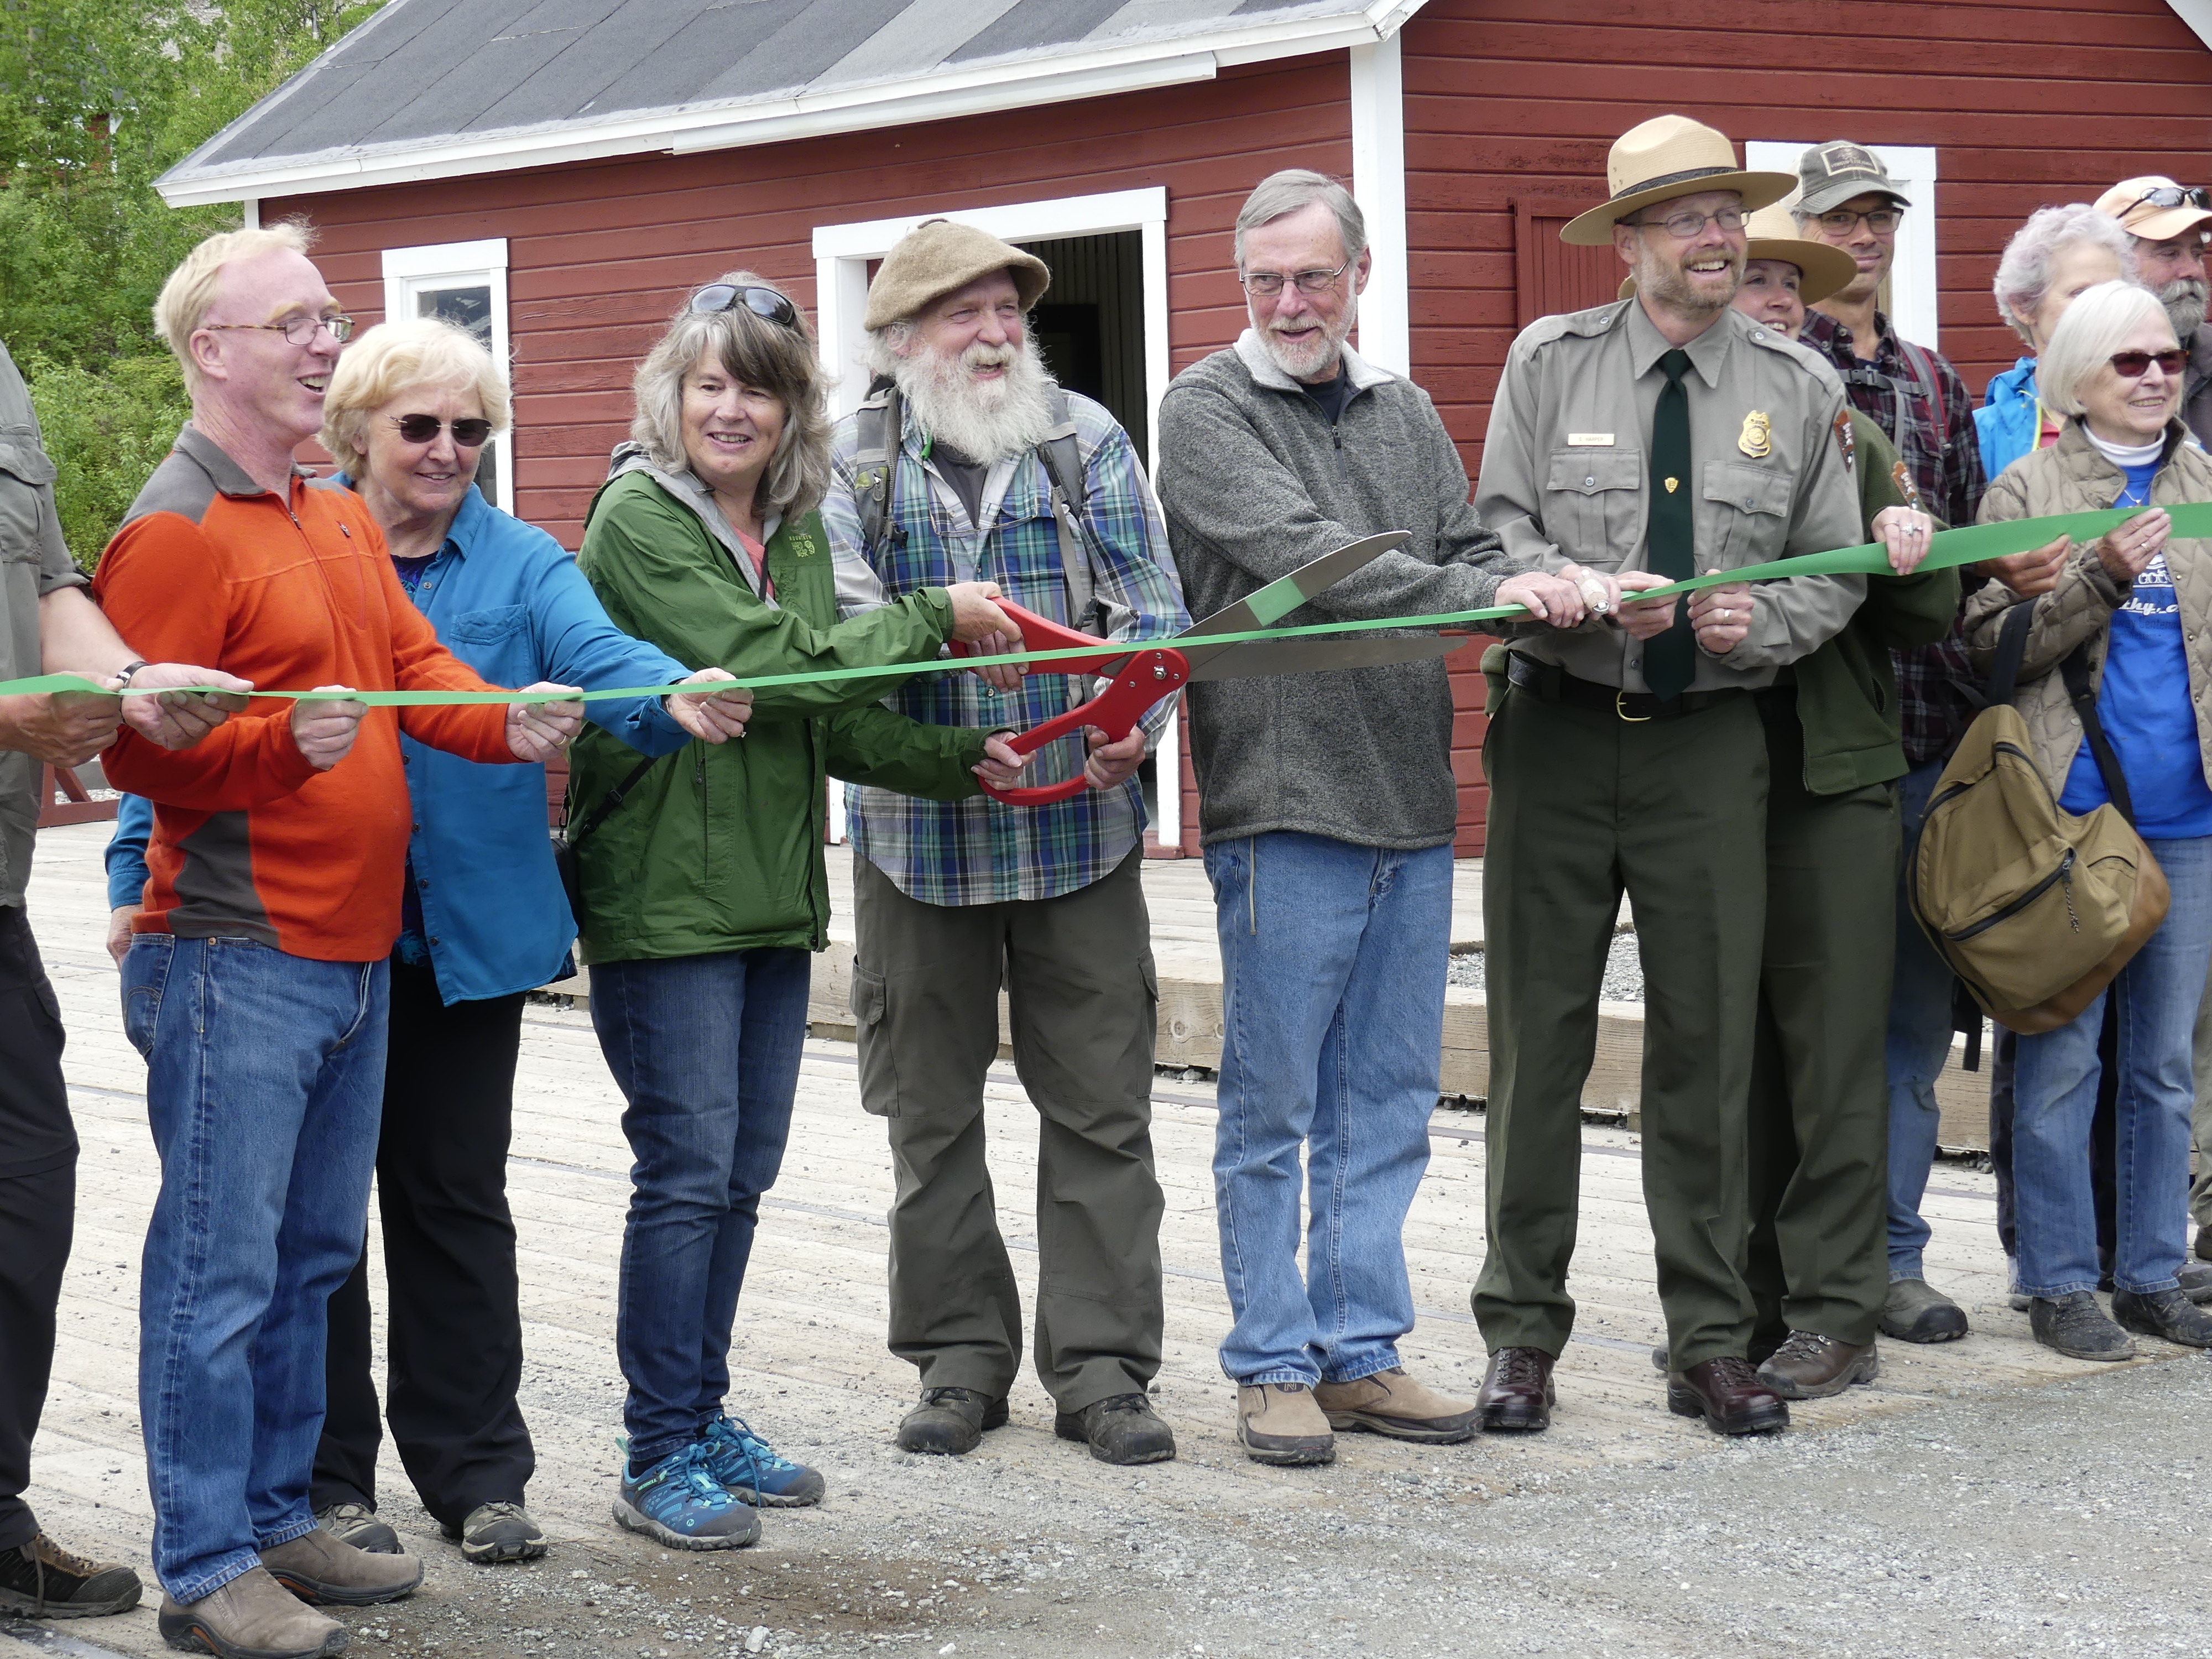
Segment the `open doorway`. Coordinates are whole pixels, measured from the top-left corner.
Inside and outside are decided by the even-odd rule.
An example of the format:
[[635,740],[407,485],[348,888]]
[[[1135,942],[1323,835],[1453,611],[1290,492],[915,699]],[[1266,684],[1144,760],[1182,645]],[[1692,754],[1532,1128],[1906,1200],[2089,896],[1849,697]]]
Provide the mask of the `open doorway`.
[[1032,313],[1033,337],[1047,366],[1064,387],[1102,403],[1128,434],[1139,458],[1149,454],[1149,412],[1146,374],[1142,235],[1134,230],[1016,244],[1044,262],[1051,274],[1050,287]]

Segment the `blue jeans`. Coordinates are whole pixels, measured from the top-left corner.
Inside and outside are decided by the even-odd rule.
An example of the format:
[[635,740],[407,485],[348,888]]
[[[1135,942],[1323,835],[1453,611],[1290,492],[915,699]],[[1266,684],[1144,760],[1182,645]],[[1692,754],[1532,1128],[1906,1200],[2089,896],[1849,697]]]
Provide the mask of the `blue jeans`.
[[258,1564],[258,1554],[313,1529],[309,1481],[325,1409],[325,1304],[360,1256],[381,1109],[388,1006],[388,963],[309,960],[246,939],[137,935],[122,968],[125,1032],[149,1062],[148,1115],[163,1174],[144,1249],[140,1313],[139,1395],[155,1516],[152,1562],[163,1588],[180,1604],[198,1601]]
[[[1890,1280],[1924,1278],[1923,1254],[1931,1235],[1919,1211],[1938,1144],[1941,1115],[1934,1087],[1953,1046],[1952,992],[1954,976],[1914,920],[1901,876],[1898,885],[1895,954],[1887,1040],[1888,1113],[1888,1259]],[[1905,868],[1910,869],[1929,799],[1946,763],[1940,759],[1916,768],[1899,781],[1899,807]]]
[[2089,1142],[2100,1073],[2098,1047],[2108,997],[2115,1006],[2118,1081],[2115,1182],[2117,1242],[2112,1272],[2118,1287],[2148,1293],[2175,1287],[2188,1244],[2188,1161],[2194,1093],[2192,1033],[2212,955],[2212,836],[2150,842],[2172,891],[2165,921],[2105,993],[2065,1028],[2017,1039],[2013,1154],[2020,1291],[2045,1298],[2096,1287],[2100,1269]]
[[757,1223],[761,1196],[775,1183],[787,1139],[805,1028],[811,960],[803,949],[767,948],[672,958],[593,964],[590,1012],[607,1062],[628,1103],[622,1126],[634,1153],[633,1194],[626,1220],[618,1290],[617,1352],[629,1389],[624,1414],[633,1462],[639,1469],[689,1445],[720,1412],[729,1383],[727,1358],[735,1312]]
[[[1430,1154],[1426,1127],[1437,1103],[1452,889],[1451,848],[1395,852],[1303,833],[1279,832],[1208,846],[1204,862],[1214,890],[1224,974],[1224,1032],[1214,1171],[1224,1270],[1235,1322],[1219,1352],[1224,1373],[1241,1383],[1351,1382],[1399,1364],[1396,1342],[1415,1322],[1401,1231]],[[1306,1272],[1298,1271],[1300,1144],[1307,1152]]]

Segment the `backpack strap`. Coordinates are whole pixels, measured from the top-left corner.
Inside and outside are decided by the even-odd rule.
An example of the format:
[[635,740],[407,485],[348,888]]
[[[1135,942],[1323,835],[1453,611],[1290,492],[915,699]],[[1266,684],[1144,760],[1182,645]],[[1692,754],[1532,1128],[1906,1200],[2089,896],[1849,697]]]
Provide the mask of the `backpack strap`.
[[1065,389],[1055,386],[1051,394],[1052,426],[1034,450],[1047,473],[1066,594],[1069,625],[1080,632],[1104,635],[1096,592],[1097,584],[1087,538],[1083,533],[1081,520],[1088,496],[1076,428]]
[[2014,605],[2005,617],[1995,659],[1985,684],[1985,708],[2008,703],[2013,700],[2033,620],[2036,601],[2031,599]]
[[868,394],[856,411],[857,446],[854,459],[854,483],[863,551],[872,558],[888,539],[895,548],[903,546],[906,532],[893,512],[897,458],[902,441],[902,402],[895,383],[884,376],[872,382]]
[[1940,374],[1930,354],[1917,345],[1900,338],[1898,343],[1914,366],[1916,376],[1928,386],[1934,408],[1937,429],[1948,439],[1948,411]]
[[2098,714],[2096,688],[2092,685],[2086,641],[2067,657],[2059,666],[2068,694],[2084,729],[2084,734],[2112,801],[2131,828],[2136,823],[2131,798],[2124,773]]

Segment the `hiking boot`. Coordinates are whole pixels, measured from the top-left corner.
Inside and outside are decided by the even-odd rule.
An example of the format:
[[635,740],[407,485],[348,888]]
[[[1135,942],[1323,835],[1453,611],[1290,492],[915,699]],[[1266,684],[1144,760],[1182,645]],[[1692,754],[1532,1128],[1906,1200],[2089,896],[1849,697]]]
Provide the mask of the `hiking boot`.
[[1790,1421],[1788,1406],[1746,1358],[1724,1355],[1694,1364],[1680,1372],[1669,1371],[1667,1381],[1668,1408],[1676,1415],[1703,1418],[1709,1430],[1729,1436],[1762,1434],[1787,1430]]
[[1756,1376],[1784,1400],[1823,1399],[1844,1393],[1851,1385],[1872,1382],[1879,1375],[1879,1359],[1873,1342],[1856,1346],[1827,1335],[1794,1329],[1774,1353],[1757,1367]]
[[740,1548],[756,1542],[762,1528],[757,1510],[732,1494],[713,1474],[706,1442],[696,1441],[642,1470],[635,1470],[625,1455],[625,1474],[612,1510],[615,1520],[625,1528],[653,1538],[667,1547],[690,1552]]
[[373,1506],[357,1502],[342,1502],[315,1511],[317,1522],[325,1531],[357,1549],[372,1553],[400,1553],[401,1548],[398,1534],[392,1527],[378,1519]]
[[1481,1412],[1478,1405],[1445,1396],[1414,1379],[1400,1365],[1347,1382],[1322,1382],[1314,1389],[1314,1399],[1334,1431],[1363,1430],[1401,1440],[1430,1443],[1456,1443],[1471,1438],[1480,1431]]
[[896,1443],[903,1449],[913,1453],[963,1455],[975,1449],[985,1431],[1005,1425],[1009,1419],[1006,1397],[991,1397],[978,1391],[957,1387],[925,1388],[918,1405],[901,1420]]
[[212,1593],[186,1605],[165,1595],[157,1621],[160,1634],[171,1647],[212,1653],[222,1659],[313,1659],[343,1650],[349,1636],[344,1626],[307,1606],[278,1583],[267,1571],[256,1567],[228,1582]]
[[506,1561],[535,1559],[544,1557],[550,1548],[545,1534],[520,1502],[497,1501],[477,1505],[458,1527],[441,1522],[441,1535],[459,1542],[465,1559],[484,1565]]
[[799,1507],[819,1503],[826,1486],[818,1471],[779,1455],[742,1420],[723,1414],[708,1425],[702,1441],[708,1447],[709,1473],[733,1495],[746,1503],[761,1507]]
[[2212,1264],[2185,1262],[2179,1271],[2178,1277],[2179,1287],[2190,1301],[2201,1305],[2212,1302]]
[[1919,1278],[1894,1279],[1888,1285],[1879,1327],[1881,1333],[1896,1340],[1918,1344],[1932,1344],[1958,1340],[1969,1333],[1968,1319],[1958,1304]]
[[1275,1382],[1238,1386],[1237,1438],[1254,1462],[1284,1466],[1315,1465],[1334,1462],[1334,1446],[1328,1420],[1315,1401],[1312,1389],[1304,1382]]
[[2115,1291],[2112,1300],[2112,1318],[2124,1329],[2157,1337],[2178,1345],[2203,1349],[2212,1348],[2212,1314],[2195,1305],[2181,1289],[2169,1289],[2153,1292]]
[[1556,1390],[1553,1380],[1553,1356],[1540,1348],[1510,1346],[1492,1352],[1477,1401],[1480,1426],[1484,1431],[1542,1431],[1548,1427],[1551,1411],[1556,1403]]
[[2136,1348],[2119,1326],[2106,1316],[2089,1291],[2075,1291],[2054,1298],[2030,1297],[2029,1311],[2033,1338],[2039,1343],[2069,1357],[2094,1361],[2114,1361],[2135,1358]]
[[65,1550],[41,1532],[27,1544],[0,1552],[0,1611],[35,1618],[67,1619],[104,1616],[125,1611],[138,1604],[143,1587],[133,1570],[119,1564],[92,1559]]
[[1174,1459],[1176,1450],[1172,1431],[1154,1412],[1146,1394],[1128,1393],[1097,1401],[1076,1413],[1056,1413],[1054,1434],[1063,1440],[1088,1443],[1095,1459],[1118,1466],[1140,1465]]
[[2201,1260],[2212,1262],[2212,1223],[2199,1227],[2194,1243],[2195,1255]]
[[260,1563],[279,1583],[301,1599],[312,1603],[357,1607],[379,1604],[404,1598],[418,1588],[423,1574],[420,1559],[405,1554],[366,1552],[318,1528],[274,1548],[259,1551]]

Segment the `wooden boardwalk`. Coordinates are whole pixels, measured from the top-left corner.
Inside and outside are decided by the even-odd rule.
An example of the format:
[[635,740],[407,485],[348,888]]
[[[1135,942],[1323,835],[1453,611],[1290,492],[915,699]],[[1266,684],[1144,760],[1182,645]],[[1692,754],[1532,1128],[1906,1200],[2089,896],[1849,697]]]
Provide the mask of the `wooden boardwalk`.
[[[1027,1376],[1012,1401],[1015,1425],[958,1467],[896,1455],[887,1440],[912,1391],[913,1372],[884,1352],[884,1213],[892,1189],[881,1126],[859,1109],[852,1048],[820,1039],[808,1042],[789,1156],[765,1209],[736,1342],[736,1406],[780,1443],[826,1468],[833,1498],[821,1510],[772,1515],[773,1567],[793,1585],[825,1564],[902,1537],[919,1509],[1027,1492],[1042,1516],[1052,1503],[1158,1504],[1228,1518],[1448,1467],[1460,1472],[1453,1503],[1603,1461],[1704,1455],[1718,1443],[1666,1413],[1647,1351],[1662,1330],[1639,1189],[1639,1138],[1620,1128],[1586,1131],[1581,1242],[1573,1282],[1582,1320],[1560,1368],[1562,1403],[1552,1433],[1435,1449],[1347,1436],[1333,1471],[1261,1470],[1237,1454],[1214,1346],[1226,1328],[1209,1168],[1215,1114],[1208,1085],[1163,1078],[1156,1092],[1156,1143],[1166,1193],[1167,1350],[1158,1401],[1184,1449],[1180,1462],[1137,1472],[1109,1470],[1051,1439],[1051,1404]],[[65,1064],[83,1148],[76,1243],[65,1291],[57,1372],[35,1458],[32,1498],[55,1533],[144,1567],[149,1513],[135,1395],[137,1257],[159,1172],[143,1121],[143,1066],[119,1030],[114,971],[100,946],[105,909],[98,858],[106,827],[89,824],[41,836],[31,911],[70,1034]],[[608,1522],[621,1387],[612,1350],[613,1301],[629,1159],[617,1123],[619,1101],[583,1012],[533,1006],[525,1024],[511,1185],[519,1225],[528,1357],[523,1390],[540,1461],[532,1506],[562,1544],[554,1568],[613,1571],[652,1554]],[[1885,1343],[1881,1383],[1797,1411],[1803,1432],[1974,1390],[2019,1389],[2092,1370],[2032,1345],[2023,1316],[2005,1310],[1990,1178],[1945,1164],[1930,1187],[1931,1274],[1970,1307],[1977,1334],[1935,1350]],[[1467,1292],[1482,1257],[1483,1117],[1447,1109],[1432,1127],[1433,1160],[1407,1230],[1419,1325],[1407,1346],[1408,1362],[1447,1389],[1472,1389],[1485,1364]],[[1034,1292],[1034,1121],[1010,1066],[999,1066],[990,1085],[992,1152],[1002,1218],[1027,1294]],[[1163,957],[1201,958],[1211,917],[1189,896],[1158,907]],[[72,1629],[72,1636],[118,1652],[160,1652],[150,1610]],[[387,1448],[386,1511],[412,1539],[431,1535]],[[433,1541],[434,1597],[467,1598],[484,1583]],[[757,1604],[762,1624],[800,1617],[778,1598]],[[826,1610],[812,1630],[860,1629]],[[487,1639],[476,1654],[532,1650]]]

